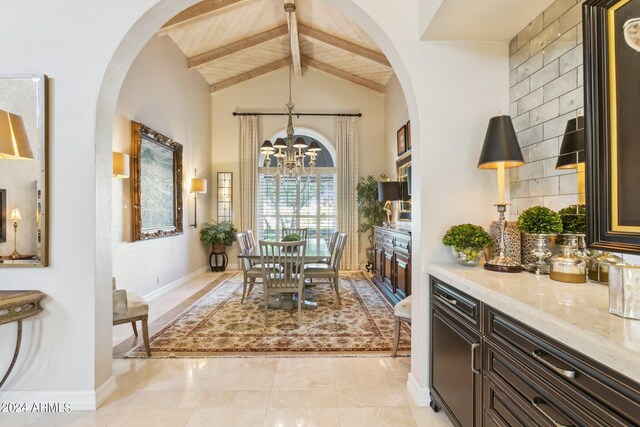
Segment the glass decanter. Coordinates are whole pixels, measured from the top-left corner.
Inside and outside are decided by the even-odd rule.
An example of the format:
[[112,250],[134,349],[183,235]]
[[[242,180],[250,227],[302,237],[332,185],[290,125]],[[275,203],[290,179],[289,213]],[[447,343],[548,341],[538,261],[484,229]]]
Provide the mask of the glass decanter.
[[578,246],[578,238],[574,235],[565,235],[561,249],[561,253],[550,258],[550,278],[553,280],[568,283],[586,283],[587,266],[587,262],[576,254],[576,250]]

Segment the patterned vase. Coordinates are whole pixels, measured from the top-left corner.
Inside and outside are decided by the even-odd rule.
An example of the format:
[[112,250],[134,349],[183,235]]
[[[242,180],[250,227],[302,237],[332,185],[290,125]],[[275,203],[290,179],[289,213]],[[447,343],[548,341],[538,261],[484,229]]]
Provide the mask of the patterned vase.
[[[513,260],[517,262],[521,262],[521,235],[518,229],[516,221],[508,221],[505,231],[506,255]],[[499,232],[498,221],[491,222],[489,233],[491,235],[493,242],[491,249],[491,255],[488,259],[494,258],[498,253],[498,244]]]

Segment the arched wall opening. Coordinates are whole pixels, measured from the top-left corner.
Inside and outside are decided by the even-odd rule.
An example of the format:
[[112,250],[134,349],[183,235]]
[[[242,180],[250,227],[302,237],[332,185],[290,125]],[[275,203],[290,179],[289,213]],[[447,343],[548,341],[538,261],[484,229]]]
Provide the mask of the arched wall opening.
[[[110,304],[103,301],[109,301],[111,292],[112,260],[111,235],[112,189],[111,155],[113,126],[118,96],[129,67],[147,42],[165,22],[183,10],[195,4],[198,0],[159,0],[153,4],[129,30],[118,46],[107,66],[99,92],[96,113],[95,147],[96,151],[96,284],[95,294],[96,314],[96,384],[101,384],[111,377],[112,349]],[[420,118],[418,112],[417,94],[406,63],[414,60],[402,55],[390,36],[380,24],[366,10],[366,2],[355,0],[324,0],[359,24],[378,44],[390,61],[403,89],[408,107],[414,140],[420,141]],[[420,274],[421,246],[420,240],[422,215],[420,215],[421,195],[418,191],[413,199],[413,206],[416,213],[413,223],[414,242],[413,251],[414,261],[413,288],[418,290],[422,281]],[[426,333],[425,327],[416,321],[413,332],[414,368],[418,360],[422,364],[427,362],[422,338]],[[413,155],[420,160],[421,144],[415,144]],[[421,182],[420,168],[415,168],[415,182]],[[423,309],[417,306],[413,311]]]

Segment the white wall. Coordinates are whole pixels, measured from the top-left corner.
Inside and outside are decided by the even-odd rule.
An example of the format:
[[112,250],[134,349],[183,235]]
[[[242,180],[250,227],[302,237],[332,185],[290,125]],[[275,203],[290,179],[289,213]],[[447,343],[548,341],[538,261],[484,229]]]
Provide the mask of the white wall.
[[[193,196],[189,192],[190,181],[196,167],[200,177],[210,177],[211,135],[209,86],[199,72],[186,70],[186,58],[170,38],[154,36],[144,48],[128,72],[118,100],[117,115],[113,130],[113,151],[131,153],[131,120],[139,122],[183,144],[183,220],[184,234],[172,237],[133,242],[132,234],[131,179],[114,180],[112,189],[113,205],[112,237],[113,241],[113,274],[117,279],[118,287],[136,291],[144,296],[205,267],[208,253],[200,242],[197,231],[188,225],[193,223]],[[200,224],[210,217],[210,194],[200,194],[198,212]]]
[[[386,171],[385,156],[380,154],[385,150],[384,115],[384,96],[340,79],[312,69],[306,69],[301,79],[292,79],[292,99],[296,106],[295,112],[346,113],[363,113],[360,123],[359,176],[378,175]],[[218,92],[212,95],[212,145],[213,180],[217,172],[233,172],[233,214],[235,224],[239,224],[239,170],[238,117],[231,116],[233,112],[285,112],[284,106],[288,100],[288,68],[279,70]],[[334,146],[337,130],[335,117],[320,117],[302,116],[298,118],[294,117],[294,126],[313,129],[326,137]],[[282,116],[261,116],[259,130],[260,140],[268,139],[286,126],[286,118]],[[366,235],[360,234],[360,256],[361,264],[366,263],[365,249],[368,245]],[[229,253],[230,263],[237,262],[237,243]],[[212,193],[212,215],[216,215],[216,196]],[[215,188],[215,180],[211,184]]]
[[[405,125],[409,119],[409,114],[408,109],[402,88],[398,79],[394,74],[391,78],[386,87],[385,98],[385,132],[386,150],[385,154],[386,162],[386,174],[393,180],[397,179],[396,161],[398,160],[397,149],[397,132],[401,126]],[[393,215],[395,220],[397,220],[398,214],[398,204],[394,203]]]

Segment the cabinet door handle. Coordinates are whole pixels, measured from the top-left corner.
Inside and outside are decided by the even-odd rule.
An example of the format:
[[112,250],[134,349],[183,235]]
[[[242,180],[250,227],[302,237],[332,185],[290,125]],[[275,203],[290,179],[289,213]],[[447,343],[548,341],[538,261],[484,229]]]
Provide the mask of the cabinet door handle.
[[561,421],[557,421],[550,413],[542,407],[547,406],[552,407],[545,400],[540,397],[534,397],[531,402],[534,407],[549,421],[556,427],[573,427],[574,425],[569,421],[565,419]]
[[481,371],[475,368],[476,364],[476,348],[480,347],[480,343],[475,343],[471,345],[471,371],[475,374],[481,374]]
[[438,296],[451,305],[457,305],[457,300],[453,299],[441,294],[438,294]]
[[576,372],[573,368],[569,367],[569,369],[565,369],[561,368],[546,360],[545,357],[551,356],[544,351],[539,349],[532,350],[533,357],[545,366],[551,369],[555,372],[567,378],[576,378]]

